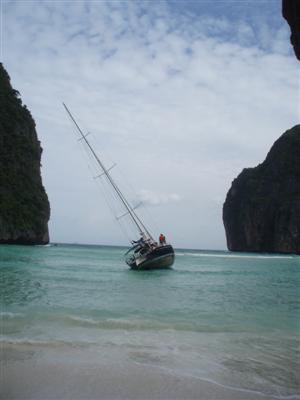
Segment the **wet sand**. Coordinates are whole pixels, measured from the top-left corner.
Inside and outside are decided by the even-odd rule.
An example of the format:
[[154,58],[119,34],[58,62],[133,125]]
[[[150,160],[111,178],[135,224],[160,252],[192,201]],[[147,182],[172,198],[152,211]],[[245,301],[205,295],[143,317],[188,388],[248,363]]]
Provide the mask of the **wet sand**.
[[263,400],[280,398],[259,394],[253,387],[253,392],[223,386],[197,377],[187,376],[183,374],[175,374],[171,371],[156,366],[139,364],[116,358],[101,357],[101,353],[95,354],[92,349],[86,350],[76,348],[72,349],[58,349],[52,350],[23,345],[8,345],[1,349],[2,358],[1,373],[1,399],[38,399],[42,400],[51,399],[137,399],[145,400],[152,399],[243,400]]

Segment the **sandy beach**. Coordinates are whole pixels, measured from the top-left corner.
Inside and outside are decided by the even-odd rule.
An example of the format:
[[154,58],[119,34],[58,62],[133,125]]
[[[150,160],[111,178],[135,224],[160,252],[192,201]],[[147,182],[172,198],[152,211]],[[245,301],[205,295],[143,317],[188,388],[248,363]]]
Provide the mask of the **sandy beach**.
[[[165,368],[142,364],[128,360],[124,362],[122,354],[120,358],[113,359],[102,358],[100,354],[91,349],[52,349],[27,345],[7,345],[1,349],[4,358],[1,370],[1,400],[13,399],[112,399],[179,399],[228,400],[253,400],[274,399],[281,398],[261,394],[255,390],[251,391],[228,387],[196,377],[174,373]],[[9,355],[10,361],[6,360]]]

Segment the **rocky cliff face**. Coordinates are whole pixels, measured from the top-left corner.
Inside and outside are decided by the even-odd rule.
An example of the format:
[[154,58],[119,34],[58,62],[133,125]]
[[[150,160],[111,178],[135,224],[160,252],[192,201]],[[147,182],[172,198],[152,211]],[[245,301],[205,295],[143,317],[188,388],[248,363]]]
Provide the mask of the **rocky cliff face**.
[[30,113],[22,103],[18,92],[11,87],[10,78],[0,62],[0,243],[25,244],[45,244],[49,242],[48,225],[50,210],[48,199],[41,180],[40,165],[42,150],[36,134],[35,123]]
[[296,57],[300,62],[300,4],[299,0],[282,0],[282,12],[283,16],[289,24],[291,31],[290,41],[293,46]]
[[283,134],[273,145],[264,162],[256,167],[244,169],[238,177],[234,180],[226,198],[223,208],[223,220],[226,233],[228,249],[234,251],[275,252],[300,254],[300,125],[297,125]]

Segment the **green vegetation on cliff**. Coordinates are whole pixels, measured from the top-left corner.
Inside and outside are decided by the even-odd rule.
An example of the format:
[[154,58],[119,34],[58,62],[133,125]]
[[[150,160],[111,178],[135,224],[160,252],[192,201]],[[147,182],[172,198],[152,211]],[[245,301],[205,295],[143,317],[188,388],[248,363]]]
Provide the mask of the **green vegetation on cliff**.
[[43,186],[40,173],[40,163],[42,150],[36,134],[35,123],[30,113],[22,103],[19,93],[11,87],[10,78],[0,62],[0,243],[41,244],[48,243],[49,239],[47,223],[49,219],[50,209],[47,195]]

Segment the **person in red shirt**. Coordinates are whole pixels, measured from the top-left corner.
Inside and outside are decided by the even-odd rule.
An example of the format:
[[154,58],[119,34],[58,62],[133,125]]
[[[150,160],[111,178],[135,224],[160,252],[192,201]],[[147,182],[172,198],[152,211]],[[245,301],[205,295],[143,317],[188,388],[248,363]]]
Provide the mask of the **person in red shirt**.
[[159,241],[160,245],[162,245],[166,243],[166,240],[165,236],[161,233],[159,237]]

